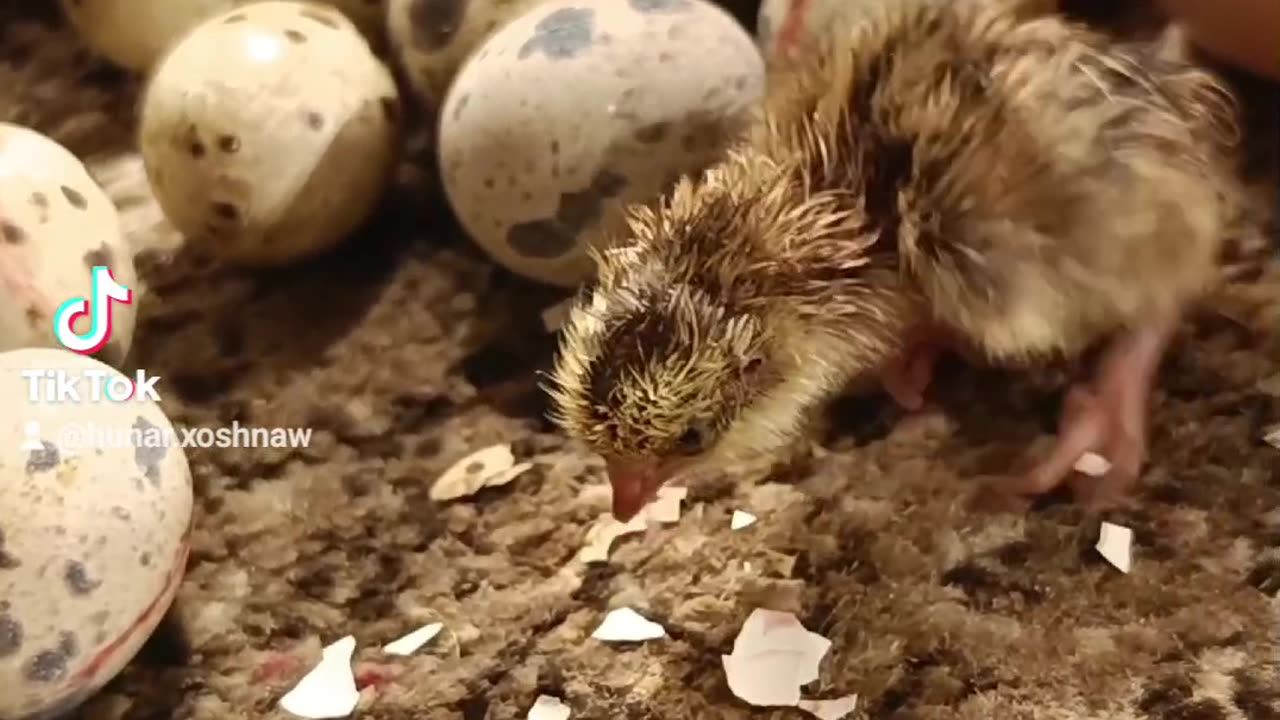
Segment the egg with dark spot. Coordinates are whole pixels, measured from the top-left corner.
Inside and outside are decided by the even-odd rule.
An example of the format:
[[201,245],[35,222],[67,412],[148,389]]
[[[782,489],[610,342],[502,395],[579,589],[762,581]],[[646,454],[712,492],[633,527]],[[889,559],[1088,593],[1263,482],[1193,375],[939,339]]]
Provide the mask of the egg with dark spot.
[[[150,70],[169,47],[202,21],[249,4],[256,0],[59,0],[65,15],[87,46],[112,63],[132,71],[143,72]],[[317,0],[332,6],[349,17],[372,42],[379,43],[384,39],[384,13],[381,0]]]
[[[306,2],[260,1],[208,19],[197,25],[156,64],[141,102],[139,138],[142,157],[158,204],[170,223],[228,262],[253,266],[281,265],[323,252],[339,244],[372,214],[391,178],[400,148],[399,99],[393,77],[352,23],[336,10]],[[197,157],[183,149],[195,141],[208,150]]]
[[[0,718],[44,717],[71,710],[111,680],[135,655],[168,610],[184,574],[193,508],[192,476],[172,425],[155,402],[144,398],[126,401],[32,402],[22,371],[37,368],[80,378],[97,372],[107,379],[124,378],[118,371],[92,358],[59,349],[29,348],[0,353],[0,401],[5,409],[0,424],[0,616]],[[159,432],[139,434],[141,425]]]
[[[0,264],[4,269],[0,283],[0,352],[26,347],[62,347],[54,335],[54,319],[60,305],[76,298],[93,298],[93,267],[108,266],[115,282],[131,289],[137,284],[135,268],[116,206],[78,158],[54,140],[32,129],[0,122],[0,168],[4,168],[4,181],[0,185]],[[101,358],[114,365],[123,361],[132,341],[136,316],[136,303],[112,302],[110,341],[98,351]],[[89,337],[93,320],[87,313],[70,316],[72,331]]]
[[445,92],[468,56],[498,28],[544,0],[387,0],[387,30],[391,47],[404,71],[405,79],[420,103],[434,113],[439,112]]
[[439,146],[444,190],[465,230],[492,258],[512,271],[541,282],[569,287],[588,279],[593,269],[587,250],[624,231],[626,206],[655,200],[680,176],[697,173],[723,158],[728,147],[744,134],[764,95],[764,62],[751,37],[727,12],[705,0],[545,0],[512,21],[479,46],[454,79],[439,119]]

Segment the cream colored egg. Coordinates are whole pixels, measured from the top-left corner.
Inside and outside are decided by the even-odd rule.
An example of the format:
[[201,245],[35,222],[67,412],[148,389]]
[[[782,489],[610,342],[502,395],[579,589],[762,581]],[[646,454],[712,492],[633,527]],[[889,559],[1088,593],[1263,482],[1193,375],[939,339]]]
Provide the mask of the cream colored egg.
[[[60,0],[65,16],[87,46],[111,62],[130,70],[141,72],[149,70],[168,48],[204,19],[256,1],[252,0]],[[369,38],[376,40],[384,35],[384,19],[383,0],[318,0],[344,11]]]
[[400,106],[393,78],[351,23],[334,9],[302,2],[259,2],[206,20],[185,37],[157,66],[143,98],[140,122],[140,145],[148,177],[166,217],[190,240],[204,244],[228,261],[253,265],[280,265],[333,247],[371,215],[390,179],[399,151]]
[[[117,674],[148,638],[171,604],[185,570],[193,502],[192,481],[187,462],[170,423],[156,403],[143,397],[118,402],[92,398],[93,377],[111,378],[112,387],[125,387],[125,377],[100,362],[64,350],[24,349],[0,354],[0,481],[0,690],[0,719],[51,717],[73,708]],[[33,387],[32,376],[60,372],[65,386],[74,380],[81,394],[79,402]]]
[[543,282],[571,286],[591,276],[587,248],[625,229],[625,206],[654,199],[683,174],[697,172],[721,158],[727,146],[745,130],[764,93],[764,64],[749,35],[722,9],[703,0],[550,0],[519,17],[486,41],[465,65],[449,92],[440,122],[439,141],[444,188],[464,228],[493,258],[513,271]]
[[451,82],[470,53],[507,22],[543,0],[387,0],[387,25],[391,46],[404,71],[405,78],[423,106],[434,112],[440,105]]
[[[137,279],[131,251],[123,235],[117,209],[73,153],[46,136],[23,126],[0,123],[0,352],[26,347],[60,347],[53,331],[55,313],[63,303],[77,297],[93,301],[93,266],[108,266],[115,281],[133,291]],[[123,361],[131,345],[136,317],[136,301],[125,304],[111,302],[111,333],[99,356],[113,365]],[[84,336],[90,335],[91,317],[82,314],[72,320],[72,329]]]

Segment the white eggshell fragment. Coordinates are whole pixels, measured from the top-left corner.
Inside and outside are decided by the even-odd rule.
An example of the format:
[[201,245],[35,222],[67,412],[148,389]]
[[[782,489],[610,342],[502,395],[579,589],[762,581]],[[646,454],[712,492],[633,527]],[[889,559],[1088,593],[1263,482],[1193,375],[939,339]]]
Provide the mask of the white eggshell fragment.
[[288,692],[279,701],[280,707],[294,716],[308,720],[332,720],[348,717],[358,705],[360,696],[352,666],[352,660],[357,644],[355,636],[347,636],[322,649],[322,660]]
[[527,720],[569,720],[572,714],[571,708],[558,698],[540,694],[526,716]]
[[[64,350],[33,348],[0,353],[0,483],[0,689],[0,719],[52,717],[72,709],[114,677],[130,661],[170,607],[185,570],[193,503],[192,480],[184,453],[173,438],[173,426],[154,401],[136,398],[120,402],[92,400],[86,386],[95,371],[116,379],[123,376],[101,362]],[[58,371],[82,388],[81,402],[49,402],[57,399],[41,393],[32,401],[31,384],[23,371]]]
[[[488,485],[490,480],[516,467],[515,457],[509,444],[497,444],[474,452],[460,459],[443,472],[432,485],[429,495],[432,500],[439,501],[453,500],[475,494]],[[529,468],[521,468],[522,472]]]
[[543,0],[387,0],[387,32],[392,50],[403,67],[405,79],[421,104],[435,113],[441,105],[449,86],[467,57],[483,42],[506,23]]
[[389,655],[406,656],[411,655],[424,646],[438,635],[444,628],[443,623],[435,622],[424,626],[385,645],[382,650]]
[[[132,71],[145,72],[152,68],[167,50],[200,22],[214,16],[251,3],[256,0],[60,0],[64,15],[86,45],[110,62]],[[383,13],[381,0],[330,0],[326,3],[335,6],[344,12],[372,39],[382,35]]]
[[606,642],[641,642],[666,637],[666,631],[661,625],[644,617],[631,608],[623,607],[612,610],[592,634],[592,638]]
[[[123,235],[118,211],[78,158],[55,141],[31,129],[0,122],[0,352],[26,347],[60,347],[53,332],[55,312],[65,301],[79,297],[92,301],[92,266],[108,265],[116,282],[132,289],[137,282],[132,254]],[[122,362],[131,345],[136,319],[135,304],[113,303],[111,337],[99,356],[112,364]],[[92,318],[83,314],[71,322],[76,333],[88,334]]]
[[1132,568],[1132,546],[1134,535],[1133,530],[1127,527],[1107,522],[1101,522],[1100,535],[1095,547],[1098,552],[1111,564],[1123,573],[1129,573]]
[[537,5],[489,38],[466,63],[449,90],[440,124],[439,146],[445,191],[463,226],[481,247],[509,270],[543,282],[572,287],[593,272],[586,248],[625,230],[625,206],[655,199],[682,175],[697,172],[723,157],[724,149],[746,129],[764,93],[764,62],[749,36],[727,12],[704,0],[549,0]]
[[391,177],[399,148],[400,106],[392,77],[348,19],[330,7],[300,2],[270,1],[256,3],[213,17],[195,28],[157,65],[141,104],[140,144],[148,176],[165,216],[189,239],[206,245],[225,260],[248,265],[279,265],[327,250],[340,242],[371,215]]
[[810,699],[802,699],[796,707],[812,715],[820,720],[843,720],[853,714],[857,706],[858,695],[854,694],[838,698],[818,700]]
[[731,521],[730,525],[732,530],[739,530],[748,527],[757,521],[757,517],[750,513],[739,510],[734,510],[731,517]]

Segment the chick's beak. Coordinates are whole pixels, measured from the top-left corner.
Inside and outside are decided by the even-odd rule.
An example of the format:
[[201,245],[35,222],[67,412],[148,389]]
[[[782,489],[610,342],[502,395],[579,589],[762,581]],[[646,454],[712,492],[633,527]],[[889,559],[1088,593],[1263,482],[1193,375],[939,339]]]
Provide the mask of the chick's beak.
[[614,458],[606,458],[607,472],[612,489],[612,513],[619,522],[628,522],[638,514],[656,495],[658,489],[667,479],[668,475],[660,464],[650,461],[639,461]]

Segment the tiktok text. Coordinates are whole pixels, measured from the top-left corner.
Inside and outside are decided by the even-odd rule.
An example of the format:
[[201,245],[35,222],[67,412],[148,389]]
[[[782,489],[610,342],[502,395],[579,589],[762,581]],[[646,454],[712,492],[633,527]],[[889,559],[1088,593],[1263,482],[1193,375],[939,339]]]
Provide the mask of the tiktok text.
[[108,370],[87,369],[79,370],[28,369],[21,371],[21,376],[27,380],[28,400],[33,403],[50,404],[112,401],[159,402],[160,398],[154,386],[161,377],[148,375],[144,370],[137,370],[133,378]]

